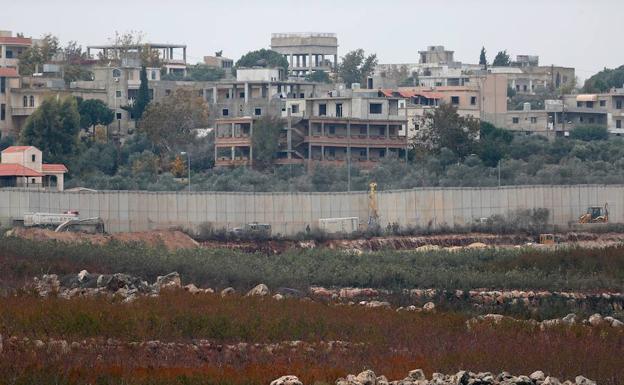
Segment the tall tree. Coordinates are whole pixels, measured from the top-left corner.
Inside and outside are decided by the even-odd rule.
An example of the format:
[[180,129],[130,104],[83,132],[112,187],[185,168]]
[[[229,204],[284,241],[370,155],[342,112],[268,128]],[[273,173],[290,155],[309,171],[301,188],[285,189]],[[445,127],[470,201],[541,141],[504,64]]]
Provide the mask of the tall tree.
[[56,54],[60,51],[58,38],[50,34],[46,34],[37,45],[35,44],[23,51],[19,56],[19,69],[20,75],[28,76],[43,70],[43,64],[51,60],[55,54]]
[[78,148],[78,136],[80,128],[80,115],[78,111],[77,102],[74,97],[68,97],[64,99],[50,98],[43,101],[42,103],[27,120],[25,126],[21,132],[20,143],[24,145],[32,145],[37,147],[42,151],[45,158],[50,161],[57,162],[68,162],[70,158],[76,155]]
[[305,80],[307,81],[323,83],[331,83],[331,80],[329,76],[326,71],[321,70],[317,70],[319,71],[314,71],[310,74],[306,75]]
[[619,88],[624,87],[624,65],[614,69],[605,68],[601,71],[595,74],[586,80],[584,84],[583,91],[588,93],[597,92],[603,92],[607,91],[611,88]]
[[254,161],[254,165],[262,169],[270,166],[272,160],[276,155],[279,148],[279,137],[284,125],[282,119],[276,116],[264,116],[254,123],[252,140]]
[[480,126],[478,120],[473,118],[467,118],[460,116],[457,112],[457,108],[447,103],[443,103],[432,112],[426,113],[424,128],[421,140],[424,145],[432,149],[439,151],[444,148],[451,150],[456,156],[462,159],[473,152],[476,140],[478,139]]
[[486,67],[487,67],[487,64],[486,51],[484,47],[483,46],[480,53],[479,64],[480,65]]
[[510,66],[511,62],[510,57],[506,50],[502,50],[504,51],[499,51],[495,57],[494,61],[492,62],[492,66]]
[[91,80],[93,74],[89,70],[84,67],[84,63],[88,58],[87,52],[82,50],[82,48],[76,41],[69,41],[63,49],[63,76],[67,85],[74,81],[81,80]]
[[122,106],[121,108],[131,113],[134,120],[138,123],[141,119],[146,109],[150,102],[150,97],[149,93],[147,72],[145,66],[142,66],[140,73],[140,86],[138,91],[137,96],[133,101],[131,105]]
[[347,53],[343,58],[338,68],[338,74],[342,81],[346,83],[347,87],[350,88],[352,83],[366,84],[366,80],[373,72],[378,63],[376,54],[373,54],[366,56],[363,49],[358,49]]
[[140,132],[145,133],[154,146],[160,149],[162,153],[170,152],[178,148],[182,148],[192,143],[196,137],[194,129],[207,127],[208,121],[208,106],[202,97],[198,96],[196,92],[179,89],[173,95],[166,97],[162,101],[150,104],[143,115],[138,127]]
[[277,67],[282,67],[285,74],[288,69],[289,64],[285,56],[273,50],[261,49],[259,50],[249,52],[242,56],[236,63],[235,67],[239,68],[244,67],[262,66]]
[[87,129],[97,125],[108,125],[112,123],[114,119],[114,113],[102,100],[94,99],[82,100],[82,98],[77,98],[78,109],[80,116],[80,125],[82,129]]

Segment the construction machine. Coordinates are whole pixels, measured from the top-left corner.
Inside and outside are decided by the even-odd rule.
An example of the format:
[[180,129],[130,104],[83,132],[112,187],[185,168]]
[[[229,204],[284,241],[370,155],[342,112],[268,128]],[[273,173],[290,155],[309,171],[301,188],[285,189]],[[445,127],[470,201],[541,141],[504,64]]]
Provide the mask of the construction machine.
[[586,213],[580,216],[578,222],[579,224],[598,223],[607,223],[609,220],[608,205],[609,204],[605,203],[604,208],[597,206],[589,207]]
[[379,217],[377,199],[377,185],[374,181],[369,184],[369,190],[368,194],[369,202],[369,213],[368,224],[369,228],[371,228],[379,226]]

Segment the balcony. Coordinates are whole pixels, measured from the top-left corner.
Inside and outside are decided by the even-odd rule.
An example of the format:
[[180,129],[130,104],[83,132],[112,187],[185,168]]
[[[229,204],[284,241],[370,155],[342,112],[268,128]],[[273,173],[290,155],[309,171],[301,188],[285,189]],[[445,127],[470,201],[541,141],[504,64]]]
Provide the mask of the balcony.
[[404,148],[407,144],[407,137],[404,136],[392,135],[388,137],[384,136],[372,135],[368,137],[365,135],[351,135],[351,138],[341,135],[327,135],[323,136],[314,134],[311,136],[304,136],[304,142],[313,144],[314,145],[322,145],[346,147],[348,146],[355,147],[393,147]]
[[36,109],[36,107],[12,107],[11,112],[12,116],[30,116]]
[[215,163],[215,165],[219,167],[238,166],[246,166],[251,164],[251,163],[248,157],[238,157],[238,156],[233,159],[232,158],[223,156],[224,157],[218,157]]

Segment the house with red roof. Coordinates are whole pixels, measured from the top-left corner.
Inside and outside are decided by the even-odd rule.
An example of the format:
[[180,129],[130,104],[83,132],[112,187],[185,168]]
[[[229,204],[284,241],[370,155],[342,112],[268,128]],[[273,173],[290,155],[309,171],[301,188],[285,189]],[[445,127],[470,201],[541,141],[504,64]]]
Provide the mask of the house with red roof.
[[69,171],[64,164],[49,164],[43,163],[42,152],[37,148],[33,146],[11,146],[1,152],[0,163],[0,188],[15,187],[46,189],[57,191],[63,191],[64,185],[64,174]]

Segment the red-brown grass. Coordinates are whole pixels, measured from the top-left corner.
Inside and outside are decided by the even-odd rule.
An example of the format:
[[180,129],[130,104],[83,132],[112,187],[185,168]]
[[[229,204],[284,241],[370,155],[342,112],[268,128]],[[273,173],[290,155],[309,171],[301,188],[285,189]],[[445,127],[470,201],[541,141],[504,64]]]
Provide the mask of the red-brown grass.
[[[483,324],[469,330],[465,326],[466,317],[452,313],[400,313],[387,309],[368,309],[356,306],[341,306],[294,300],[277,301],[269,298],[220,297],[215,295],[191,295],[181,292],[168,292],[157,298],[143,298],[129,304],[116,303],[105,298],[91,298],[67,300],[53,298],[41,299],[25,295],[0,299],[0,333],[5,336],[4,351],[0,365],[0,378],[15,378],[17,383],[88,383],[189,384],[264,384],[283,374],[296,374],[307,384],[334,382],[337,377],[369,368],[392,379],[402,378],[410,369],[423,368],[430,376],[433,371],[449,373],[464,369],[479,371],[529,373],[538,369],[561,378],[571,378],[581,374],[608,385],[624,384],[624,331],[615,328],[563,327],[542,331],[528,324],[506,323],[496,326]],[[52,338],[70,341],[95,340],[65,354],[46,349],[35,350],[31,344],[8,343],[6,335],[46,340]],[[251,351],[227,350],[224,345],[242,342],[265,343],[299,340],[315,345],[313,352],[303,347],[277,349],[272,355],[260,347]],[[182,344],[153,351],[146,348],[106,347],[106,338],[114,338],[122,342],[157,340]],[[347,350],[319,348],[319,342],[336,340],[354,343]],[[187,347],[196,339],[208,339],[214,343],[210,350],[195,351]]]

